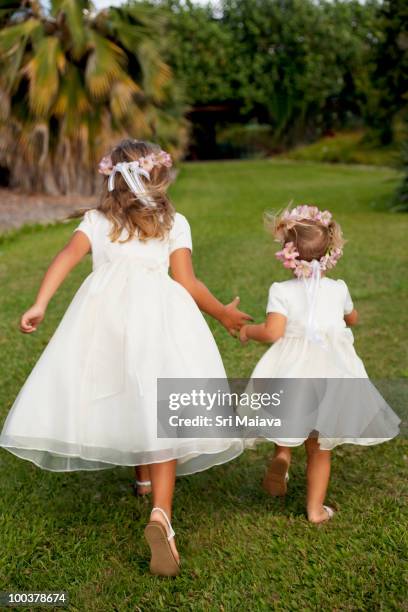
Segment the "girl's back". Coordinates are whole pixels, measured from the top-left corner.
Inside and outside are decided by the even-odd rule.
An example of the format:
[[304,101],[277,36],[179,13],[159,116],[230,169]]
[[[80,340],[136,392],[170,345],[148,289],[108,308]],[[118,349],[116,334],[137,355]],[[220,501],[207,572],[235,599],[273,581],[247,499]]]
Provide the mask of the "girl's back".
[[[353,304],[349,291],[345,282],[341,279],[335,280],[324,276],[320,282],[314,309],[314,319],[317,327],[323,331],[334,329],[342,329],[346,327],[344,316],[352,312]],[[308,322],[309,307],[306,290],[303,282],[299,279],[294,278],[286,281],[273,283],[269,291],[267,312],[277,312],[287,317],[287,329],[295,325],[307,326]]]
[[[153,260],[168,266],[170,254],[179,248],[187,248],[192,251],[192,242],[190,229],[187,219],[182,215],[176,212],[170,231],[163,237],[153,237],[147,240],[141,240],[136,234],[130,241],[124,242],[117,241],[111,242],[110,235],[112,228],[109,220],[100,210],[90,210],[84,216],[83,220],[75,231],[81,231],[86,234],[91,244],[92,251],[93,269],[97,269],[99,266],[119,257],[130,257]],[[121,233],[120,240],[125,240],[129,233],[124,229]]]

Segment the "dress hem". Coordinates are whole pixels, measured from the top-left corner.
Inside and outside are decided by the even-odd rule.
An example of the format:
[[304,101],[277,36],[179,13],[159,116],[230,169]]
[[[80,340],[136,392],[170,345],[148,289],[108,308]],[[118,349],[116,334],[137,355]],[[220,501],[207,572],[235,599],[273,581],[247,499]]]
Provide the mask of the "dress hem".
[[[327,438],[317,438],[321,450],[332,450],[338,446],[346,444],[362,446],[372,446],[393,440],[399,435],[395,434],[394,436],[383,438],[337,438],[338,441],[334,444],[330,446],[321,444],[320,440],[327,440]],[[298,441],[273,438],[262,437],[253,439],[249,443],[248,438],[244,443],[245,449],[249,449],[251,450],[256,448],[258,444],[265,442],[271,442],[280,446],[291,448],[295,448],[301,446],[309,438],[299,438]]]
[[[160,460],[150,461],[142,461],[135,463],[112,463],[106,460],[98,459],[86,458],[80,455],[59,454],[42,448],[6,446],[0,443],[0,448],[6,450],[18,458],[29,462],[46,471],[56,473],[61,473],[99,471],[121,467],[131,467],[148,465],[158,463],[164,463],[175,460],[179,461],[185,458],[185,462],[181,463],[179,467],[187,467],[188,462],[196,459],[200,457],[219,455],[226,453],[233,446],[230,445],[223,449],[219,449],[212,451],[197,451]],[[84,462],[93,462],[99,464],[106,464],[101,466],[78,467],[73,469],[53,469],[44,465],[30,457],[24,456],[23,451],[35,451],[49,453],[53,456],[65,459],[78,459]],[[205,464],[201,467],[188,471],[183,470],[177,473],[177,476],[186,476],[201,472],[218,465],[222,465],[233,460],[242,454],[243,447],[228,456],[223,460],[209,464]]]

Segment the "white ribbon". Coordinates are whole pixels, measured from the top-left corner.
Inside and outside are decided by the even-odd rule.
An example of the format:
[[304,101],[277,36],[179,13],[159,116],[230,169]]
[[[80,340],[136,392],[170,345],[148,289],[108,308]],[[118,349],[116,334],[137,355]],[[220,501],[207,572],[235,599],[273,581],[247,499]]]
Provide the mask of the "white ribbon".
[[319,332],[316,323],[315,310],[316,312],[316,306],[321,276],[320,263],[316,260],[312,260],[312,275],[308,278],[302,277],[306,291],[306,293],[308,304],[308,319],[306,327],[306,337],[313,342],[320,344],[323,347],[327,347],[327,344],[322,336]]
[[145,195],[145,187],[140,177],[143,176],[150,182],[150,174],[144,169],[140,167],[137,161],[132,162],[121,162],[114,165],[109,176],[108,185],[108,190],[113,192],[115,185],[115,176],[118,171],[121,174],[130,189],[145,206],[155,207],[156,204],[152,197]]

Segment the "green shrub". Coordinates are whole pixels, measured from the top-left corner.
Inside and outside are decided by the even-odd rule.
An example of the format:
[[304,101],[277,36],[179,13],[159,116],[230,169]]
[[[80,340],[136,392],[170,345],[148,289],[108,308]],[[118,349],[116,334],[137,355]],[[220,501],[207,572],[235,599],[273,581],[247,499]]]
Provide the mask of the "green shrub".
[[408,211],[408,142],[404,142],[401,148],[401,162],[403,173],[403,177],[401,182],[396,192],[393,205],[393,210],[398,211]]
[[222,149],[226,150],[235,157],[262,157],[271,153],[273,149],[273,133],[271,125],[261,124],[254,122],[246,124],[233,124],[223,128],[217,134],[217,145]]
[[335,163],[344,163],[383,166],[393,166],[397,165],[399,157],[398,147],[395,145],[389,145],[385,147],[381,147],[369,140],[363,131],[357,131],[353,132],[345,132],[323,138],[314,143],[298,147],[286,154],[287,158],[303,161],[315,161]]

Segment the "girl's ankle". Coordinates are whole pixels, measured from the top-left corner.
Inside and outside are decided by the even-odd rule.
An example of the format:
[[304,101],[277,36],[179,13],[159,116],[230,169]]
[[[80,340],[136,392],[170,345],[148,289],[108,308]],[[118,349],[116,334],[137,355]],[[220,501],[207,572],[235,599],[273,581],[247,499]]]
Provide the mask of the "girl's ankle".
[[291,459],[291,455],[290,452],[280,451],[278,451],[275,455],[274,453],[273,459],[276,459],[284,461],[289,464]]
[[[153,513],[163,517],[163,520],[165,520],[163,514],[159,511],[161,510],[165,513],[170,521],[171,521],[171,514],[172,516],[171,507],[170,509],[164,505],[158,506],[160,505],[153,505],[153,507],[151,511],[151,515]],[[160,508],[159,510],[156,508]]]
[[308,506],[307,509],[307,517],[309,522],[316,523],[320,522],[326,518],[326,514],[327,514],[324,508],[323,504],[315,506]]

